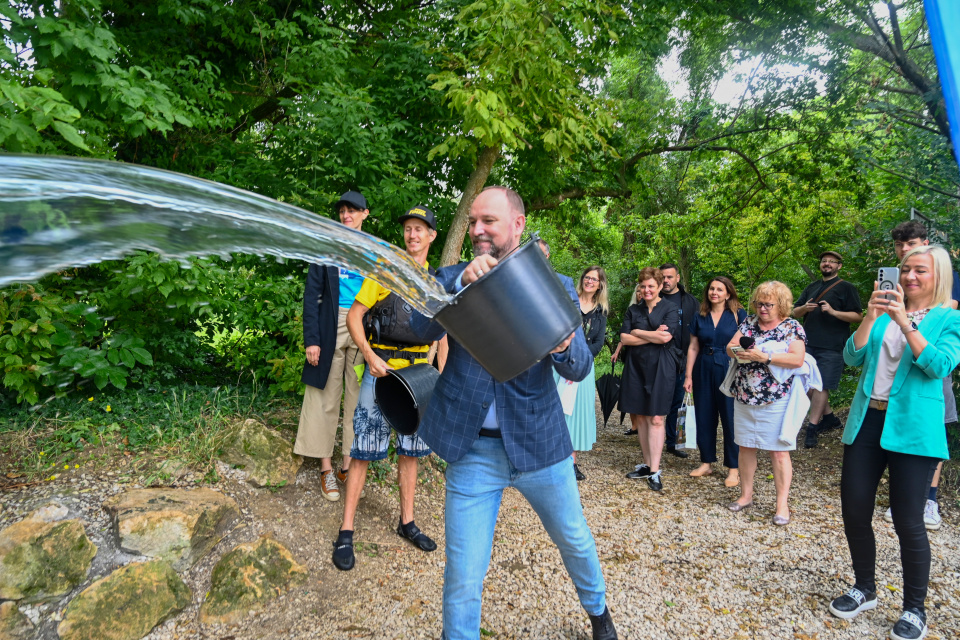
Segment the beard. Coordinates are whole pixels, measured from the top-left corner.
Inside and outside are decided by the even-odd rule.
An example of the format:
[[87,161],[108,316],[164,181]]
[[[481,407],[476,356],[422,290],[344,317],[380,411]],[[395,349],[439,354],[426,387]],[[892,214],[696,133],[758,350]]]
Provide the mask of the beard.
[[836,271],[832,266],[828,266],[830,267],[821,267],[820,271],[823,276],[826,276],[835,275]]
[[[496,245],[490,237],[486,236],[479,236],[472,239],[474,255],[477,256],[486,254],[498,260],[507,253],[507,247]],[[478,245],[482,242],[488,243],[488,248],[482,250]]]

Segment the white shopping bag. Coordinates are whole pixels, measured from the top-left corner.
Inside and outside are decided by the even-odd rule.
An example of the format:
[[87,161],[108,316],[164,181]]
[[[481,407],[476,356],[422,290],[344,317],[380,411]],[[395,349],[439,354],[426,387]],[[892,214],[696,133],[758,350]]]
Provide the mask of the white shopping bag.
[[677,448],[696,449],[696,419],[693,401],[692,394],[685,394],[683,403],[678,413],[677,442]]
[[557,388],[564,414],[572,416],[576,397],[577,389],[579,383],[575,381],[571,381],[560,377],[558,383]]

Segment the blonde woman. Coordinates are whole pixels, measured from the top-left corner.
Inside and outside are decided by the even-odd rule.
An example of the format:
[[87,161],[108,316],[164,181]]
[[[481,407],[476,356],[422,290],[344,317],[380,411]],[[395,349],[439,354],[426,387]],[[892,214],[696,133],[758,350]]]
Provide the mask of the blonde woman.
[[[727,355],[748,361],[738,366],[731,388],[734,400],[734,427],[735,441],[739,446],[739,460],[741,484],[741,497],[727,506],[732,511],[737,512],[752,506],[758,448],[770,451],[776,492],[776,510],[773,520],[774,525],[783,526],[791,521],[788,501],[792,475],[792,465],[789,452],[796,446],[784,444],[779,438],[787,415],[789,396],[793,384],[800,384],[792,376],[780,382],[771,370],[771,366],[787,369],[798,369],[804,364],[806,335],[800,323],[791,317],[793,298],[789,288],[781,282],[769,281],[759,285],[751,295],[750,308],[756,313],[743,321],[727,346]],[[733,347],[741,348],[741,337],[753,338],[754,346],[735,354]]]
[[[576,285],[584,333],[591,354],[594,359],[604,345],[608,312],[609,310],[606,273],[602,267],[597,265],[586,268]],[[572,414],[565,416],[574,451],[574,468],[576,479],[580,481],[586,478],[577,464],[577,452],[590,451],[596,441],[596,406],[595,375],[592,363],[590,373],[578,384]]]
[[952,266],[947,251],[934,244],[910,249],[901,262],[898,290],[879,292],[875,283],[863,322],[845,344],[844,359],[848,365],[863,367],[843,434],[844,454],[841,481],[842,515],[855,577],[854,587],[831,602],[829,611],[844,620],[876,607],[876,545],[872,522],[877,489],[884,471],[888,471],[891,514],[901,550],[903,582],[903,613],[888,635],[894,640],[917,640],[928,635],[925,601],[930,574],[931,552],[924,517],[925,496],[938,461],[949,458],[946,434],[943,426],[944,404],[941,381],[960,363],[960,313],[951,309]]

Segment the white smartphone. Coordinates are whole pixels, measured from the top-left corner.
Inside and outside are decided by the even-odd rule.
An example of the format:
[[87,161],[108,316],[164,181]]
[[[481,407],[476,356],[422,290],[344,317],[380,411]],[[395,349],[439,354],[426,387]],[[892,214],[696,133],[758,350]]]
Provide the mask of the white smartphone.
[[[899,281],[899,269],[896,267],[881,267],[878,271],[878,289],[881,291],[896,291]],[[882,297],[888,300],[894,300],[895,296],[887,294]]]

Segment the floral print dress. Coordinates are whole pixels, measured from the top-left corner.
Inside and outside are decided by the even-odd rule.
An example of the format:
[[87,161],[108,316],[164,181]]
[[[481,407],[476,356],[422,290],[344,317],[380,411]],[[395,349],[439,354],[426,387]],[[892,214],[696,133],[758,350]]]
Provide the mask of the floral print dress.
[[[774,378],[767,364],[759,362],[749,362],[738,366],[732,387],[735,400],[743,404],[758,406],[771,404],[787,396],[792,386],[793,376],[781,383]],[[766,342],[781,342],[788,345],[794,341],[801,340],[806,344],[806,335],[801,324],[793,318],[787,318],[771,330],[763,331],[760,327],[756,316],[750,316],[737,327],[743,336],[755,338],[755,347],[759,347]]]

